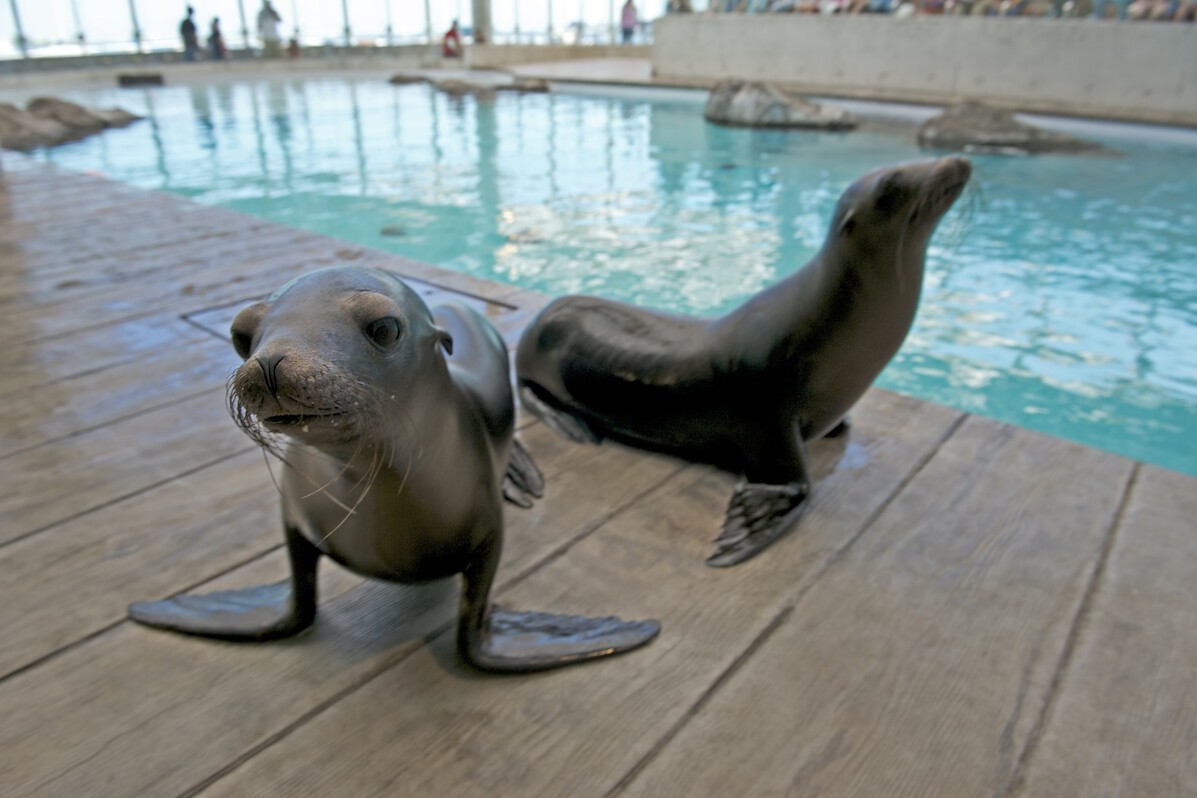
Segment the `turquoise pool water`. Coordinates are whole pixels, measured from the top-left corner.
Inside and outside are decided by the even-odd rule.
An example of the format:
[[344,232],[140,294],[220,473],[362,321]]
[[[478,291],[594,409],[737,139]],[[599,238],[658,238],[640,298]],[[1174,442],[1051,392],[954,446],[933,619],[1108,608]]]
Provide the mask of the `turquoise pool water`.
[[[164,190],[473,274],[554,294],[588,292],[687,314],[717,314],[804,264],[821,244],[832,207],[847,183],[876,166],[922,156],[909,124],[880,124],[845,135],[732,130],[706,124],[696,103],[561,95],[499,94],[495,99],[451,98],[422,85],[399,87],[358,80],[323,79],[71,94],[77,101],[126,107],[150,117],[145,123],[41,154],[48,161],[148,188]],[[1197,475],[1197,134],[1111,126],[1078,126],[1119,154],[1088,157],[974,157],[974,183],[933,239],[922,306],[913,332],[879,383],[889,388]]]

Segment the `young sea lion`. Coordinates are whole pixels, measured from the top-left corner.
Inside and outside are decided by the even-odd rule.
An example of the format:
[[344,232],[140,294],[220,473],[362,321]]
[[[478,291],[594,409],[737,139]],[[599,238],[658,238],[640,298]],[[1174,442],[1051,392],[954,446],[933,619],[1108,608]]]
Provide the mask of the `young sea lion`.
[[464,584],[456,639],[463,659],[481,670],[526,672],[551,668],[633,649],[653,639],[660,629],[655,621],[634,622],[506,611],[488,602],[502,546],[504,492],[522,504],[541,494],[541,475],[513,437],[514,411],[506,347],[489,321],[469,308],[447,304],[431,312],[417,294],[393,275],[373,269],[329,268],[296,278],[265,301],[242,309],[231,326],[233,345],[245,361],[230,381],[228,398],[234,418],[244,431],[284,461],[280,487],[291,580],[276,585],[133,604],[129,617],[144,624],[190,634],[235,640],[269,640],[294,635],[313,623],[316,610],[316,567],[321,554],[366,577],[415,584],[461,572]]
[[918,310],[927,244],[940,219],[958,198],[971,174],[970,164],[960,157],[887,166],[865,175],[847,189],[838,203],[823,247],[801,270],[753,297],[728,315],[710,320],[679,317],[593,297],[571,296],[553,301],[526,329],[517,348],[516,368],[521,402],[559,433],[582,443],[610,439],[714,465],[747,477],[732,496],[710,566],[731,566],[760,552],[795,524],[810,488],[804,442],[846,429],[845,415],[899,349]]

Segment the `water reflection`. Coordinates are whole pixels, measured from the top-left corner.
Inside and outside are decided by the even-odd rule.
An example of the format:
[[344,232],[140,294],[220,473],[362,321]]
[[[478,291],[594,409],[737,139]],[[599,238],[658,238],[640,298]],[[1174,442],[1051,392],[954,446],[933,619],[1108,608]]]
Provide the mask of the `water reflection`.
[[[123,105],[148,116],[149,122],[47,152],[49,160],[152,188],[162,188],[428,262],[557,294],[584,290],[694,315],[719,313],[805,263],[822,244],[834,204],[848,183],[876,166],[922,156],[905,130],[802,134],[722,128],[704,123],[698,105],[548,95],[446,96],[426,86],[395,87],[359,81],[311,80],[111,92],[76,98],[99,105]],[[1127,154],[1116,158],[975,158],[975,185],[932,242],[923,306],[907,345],[884,379],[890,387],[1197,473],[1197,455],[1186,442],[1197,438],[1197,356],[1191,344],[1197,316],[1197,145],[1110,142]]]

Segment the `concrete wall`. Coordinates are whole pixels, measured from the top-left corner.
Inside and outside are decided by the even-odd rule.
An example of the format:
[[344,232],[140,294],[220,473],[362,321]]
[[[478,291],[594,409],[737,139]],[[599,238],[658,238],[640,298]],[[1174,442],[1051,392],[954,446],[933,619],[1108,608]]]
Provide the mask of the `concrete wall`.
[[602,58],[649,58],[652,47],[645,45],[470,45],[465,48],[465,64],[470,68],[483,69],[538,62]]
[[967,97],[1028,110],[1149,121],[1197,126],[1197,26],[1177,23],[1119,23],[1077,19],[1062,20],[993,18],[775,15],[683,15],[656,20],[652,58],[655,78],[685,83],[702,83],[728,77],[779,82],[810,93],[943,104]]

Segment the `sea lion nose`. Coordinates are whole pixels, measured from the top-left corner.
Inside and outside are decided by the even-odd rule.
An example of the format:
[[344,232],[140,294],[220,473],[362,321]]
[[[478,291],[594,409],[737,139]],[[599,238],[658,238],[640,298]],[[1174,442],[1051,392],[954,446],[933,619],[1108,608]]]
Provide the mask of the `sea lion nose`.
[[266,387],[272,397],[278,399],[278,393],[277,370],[279,364],[285,358],[285,354],[279,353],[264,353],[258,355],[256,359],[262,371]]

